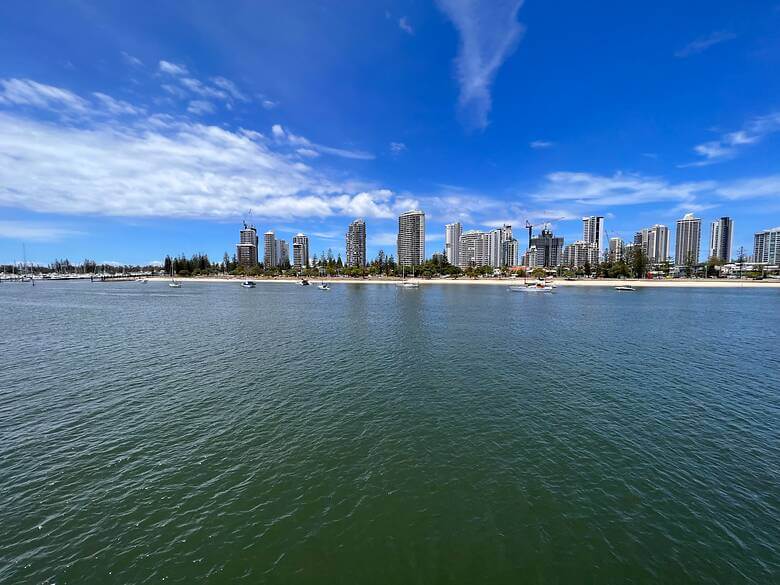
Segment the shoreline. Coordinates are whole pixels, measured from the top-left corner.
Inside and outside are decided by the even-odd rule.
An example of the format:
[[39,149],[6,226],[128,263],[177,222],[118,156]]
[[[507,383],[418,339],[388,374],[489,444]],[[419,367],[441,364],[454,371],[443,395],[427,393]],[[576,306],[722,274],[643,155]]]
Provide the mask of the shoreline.
[[[759,281],[751,280],[727,279],[718,280],[712,279],[659,279],[655,280],[645,279],[585,279],[570,281],[555,278],[554,283],[557,287],[613,287],[621,285],[630,285],[636,288],[780,288],[780,279]],[[422,286],[437,285],[517,286],[523,283],[523,278],[499,278],[477,279],[462,278],[454,279],[423,279],[413,278],[406,281],[417,283]],[[322,281],[332,284],[377,285],[394,285],[401,282],[401,278],[363,279],[325,277],[308,279],[313,286]],[[239,284],[247,279],[243,277],[183,277],[175,280],[185,283],[228,283]],[[248,278],[258,284],[295,284],[301,279],[284,277],[274,278]],[[171,279],[164,277],[148,277],[149,282],[167,282]]]

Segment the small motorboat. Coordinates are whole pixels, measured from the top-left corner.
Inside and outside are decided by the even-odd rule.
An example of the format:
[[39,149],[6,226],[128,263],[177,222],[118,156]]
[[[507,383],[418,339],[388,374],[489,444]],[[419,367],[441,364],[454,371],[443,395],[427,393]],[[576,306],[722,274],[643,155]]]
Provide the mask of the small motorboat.
[[402,288],[411,289],[415,289],[419,288],[419,284],[414,282],[404,281],[396,285]]
[[621,285],[613,287],[616,291],[627,292],[635,292],[636,290],[637,289],[632,286],[628,285]]
[[182,286],[180,282],[174,281],[172,281],[167,285],[171,288],[181,288]]
[[329,291],[330,289],[328,284],[324,282],[321,282],[319,286],[318,284],[318,289],[326,291]]
[[306,279],[302,279],[297,282],[297,284],[300,286],[309,286],[310,284],[308,280]]
[[539,283],[532,284],[525,286],[512,286],[508,289],[513,292],[530,292],[553,293],[553,287],[544,283],[538,282]]
[[248,280],[246,280],[242,282],[241,286],[244,288],[255,288],[256,285],[254,281]]
[[148,283],[148,279],[144,278],[139,278],[135,281],[143,284],[144,284]]

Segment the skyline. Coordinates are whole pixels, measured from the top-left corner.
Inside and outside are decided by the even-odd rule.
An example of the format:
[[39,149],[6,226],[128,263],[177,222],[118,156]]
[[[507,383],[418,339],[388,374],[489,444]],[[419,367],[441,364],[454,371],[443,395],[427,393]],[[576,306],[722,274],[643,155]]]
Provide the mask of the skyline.
[[689,211],[702,219],[702,239],[707,239],[710,221],[726,215],[734,218],[733,250],[752,250],[754,233],[780,225],[779,107],[776,100],[780,12],[771,1],[742,6],[694,2],[682,8],[663,1],[652,8],[569,6],[566,20],[538,2],[469,3],[444,0],[436,3],[393,3],[381,7],[350,3],[328,8],[305,2],[285,7],[236,5],[224,12],[215,4],[161,4],[154,14],[106,3],[6,5],[0,11],[0,263],[20,259],[24,243],[29,261],[47,264],[56,257],[136,264],[160,261],[167,254],[206,252],[215,259],[235,248],[237,227],[250,209],[259,233],[271,230],[289,243],[298,232],[309,234],[311,252],[343,250],[347,223],[361,216],[367,220],[367,257],[395,248],[397,215],[412,208],[426,210],[428,252],[444,249],[444,224],[458,222],[473,230],[540,222],[543,217],[565,217],[552,227],[568,243],[581,239],[581,217],[604,214],[609,234],[630,241],[636,231],[660,223],[671,227]]

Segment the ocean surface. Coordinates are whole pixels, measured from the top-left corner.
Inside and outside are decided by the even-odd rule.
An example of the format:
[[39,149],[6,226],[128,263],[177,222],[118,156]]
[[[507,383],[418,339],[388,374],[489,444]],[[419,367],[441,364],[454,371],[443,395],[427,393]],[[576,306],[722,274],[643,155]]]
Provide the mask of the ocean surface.
[[163,283],[52,283],[0,285],[0,584],[225,583],[429,584],[434,583],[780,583],[780,290],[645,289],[629,294],[606,289],[559,288],[553,295],[515,294],[500,286],[426,286],[419,289],[334,284],[330,292],[290,285],[186,284],[177,291]]

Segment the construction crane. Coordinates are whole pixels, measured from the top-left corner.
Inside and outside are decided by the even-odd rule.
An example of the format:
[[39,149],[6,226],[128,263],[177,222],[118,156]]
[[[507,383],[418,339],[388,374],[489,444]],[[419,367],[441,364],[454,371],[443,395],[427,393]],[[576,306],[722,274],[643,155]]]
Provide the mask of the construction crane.
[[247,229],[248,227],[247,219],[248,221],[251,217],[252,213],[252,209],[250,208],[247,213],[244,219],[243,220],[244,229]]
[[559,221],[564,219],[564,217],[558,217],[554,218],[539,218],[543,220],[543,223],[539,224],[531,224],[526,218],[525,224],[525,228],[528,229],[528,248],[531,248],[532,233],[533,227],[545,226],[549,225],[552,221]]

